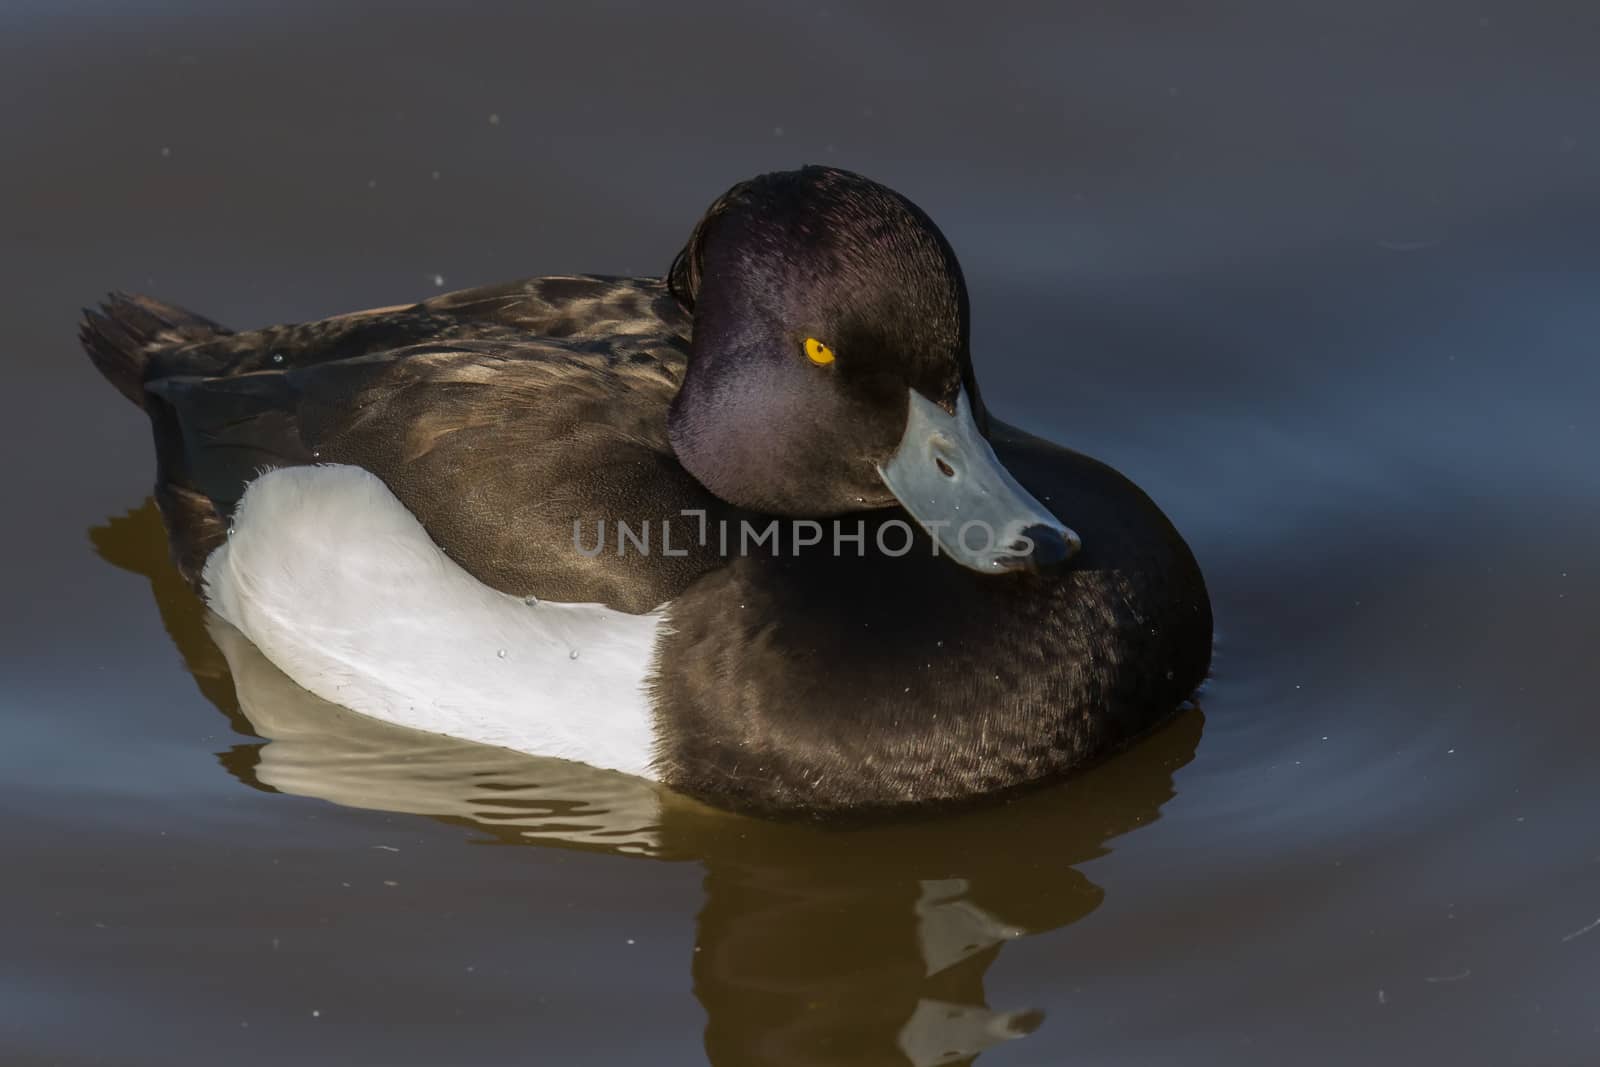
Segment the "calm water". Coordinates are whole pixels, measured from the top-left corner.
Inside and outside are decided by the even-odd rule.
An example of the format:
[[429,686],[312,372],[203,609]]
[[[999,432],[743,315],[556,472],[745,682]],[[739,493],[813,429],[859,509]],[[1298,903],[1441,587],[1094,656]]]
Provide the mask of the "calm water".
[[[944,19],[844,4],[471,9],[141,5],[12,3],[0,8],[0,290],[4,295],[7,604],[0,626],[0,1062],[8,1064],[936,1064],[1600,1063],[1600,795],[1594,686],[1600,586],[1600,9],[1589,3],[991,4]],[[240,327],[322,315],[506,277],[565,271],[660,271],[708,200],[738,178],[810,160],[845,164],[901,188],[937,217],[962,256],[973,292],[978,373],[997,413],[1122,467],[1166,507],[1206,567],[1220,628],[1214,676],[1194,710],[1138,748],[1059,788],[960,818],[845,833],[769,825],[706,810],[629,780],[382,728],[299,693],[234,635],[209,624],[164,560],[145,421],[97,377],[73,341],[76,309],[110,287],[150,291]]]

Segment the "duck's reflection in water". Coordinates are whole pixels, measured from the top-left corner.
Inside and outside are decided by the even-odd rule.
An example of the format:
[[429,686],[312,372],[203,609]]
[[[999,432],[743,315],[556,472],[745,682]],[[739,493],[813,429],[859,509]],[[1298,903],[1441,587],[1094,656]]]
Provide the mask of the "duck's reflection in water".
[[1172,772],[1192,759],[1204,717],[1191,709],[1138,747],[1068,783],[972,813],[849,830],[764,822],[707,809],[638,779],[393,727],[329,704],[297,687],[226,623],[208,615],[167,563],[165,536],[152,504],[90,531],[105,559],[150,578],[165,624],[204,693],[242,732],[265,740],[231,748],[221,760],[245,784],[356,807],[467,822],[508,842],[595,849],[656,859],[699,862],[707,873],[692,968],[695,992],[707,1012],[706,1049],[715,1064],[962,1063],[997,1043],[1025,1035],[1041,1020],[1038,1012],[990,1008],[983,977],[1007,941],[1063,927],[1093,911],[1103,894],[1073,866],[1102,853],[1109,838],[1148,823],[1173,794]]

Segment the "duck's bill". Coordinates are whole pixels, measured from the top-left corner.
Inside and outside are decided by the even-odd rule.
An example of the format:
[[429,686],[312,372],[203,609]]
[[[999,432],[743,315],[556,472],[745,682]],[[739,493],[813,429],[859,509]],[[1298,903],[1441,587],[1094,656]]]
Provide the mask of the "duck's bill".
[[974,421],[964,388],[958,395],[953,415],[912,389],[905,435],[894,454],[880,469],[881,478],[900,503],[935,539],[939,551],[965,566],[983,573],[1035,570],[1058,564],[1079,551],[1080,538],[1020,485],[1002,465]]

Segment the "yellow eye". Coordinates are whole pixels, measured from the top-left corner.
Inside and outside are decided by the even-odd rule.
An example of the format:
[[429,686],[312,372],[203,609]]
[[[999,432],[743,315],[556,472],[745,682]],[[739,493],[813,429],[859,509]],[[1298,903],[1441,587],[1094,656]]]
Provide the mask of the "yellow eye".
[[812,362],[818,365],[826,365],[834,362],[835,356],[832,350],[825,344],[815,338],[807,337],[804,343],[804,349],[807,356]]

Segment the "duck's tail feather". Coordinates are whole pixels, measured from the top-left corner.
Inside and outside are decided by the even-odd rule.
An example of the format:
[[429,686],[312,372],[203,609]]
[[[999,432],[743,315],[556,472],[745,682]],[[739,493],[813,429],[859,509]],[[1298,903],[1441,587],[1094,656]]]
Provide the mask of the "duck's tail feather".
[[153,355],[163,350],[213,339],[231,332],[219,324],[185,309],[141,295],[112,293],[98,310],[85,309],[79,335],[84,349],[105,378],[125,396],[141,408],[146,406],[145,385],[147,367]]

